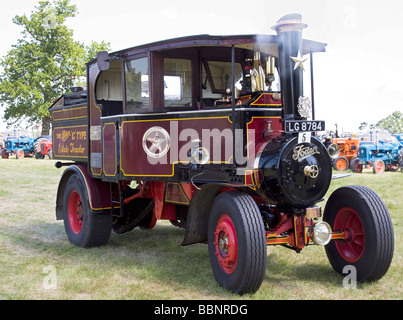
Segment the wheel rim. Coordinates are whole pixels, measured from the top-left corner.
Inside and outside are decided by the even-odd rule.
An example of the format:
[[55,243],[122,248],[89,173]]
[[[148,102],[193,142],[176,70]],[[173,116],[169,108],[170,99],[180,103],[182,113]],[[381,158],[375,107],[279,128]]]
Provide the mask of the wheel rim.
[[17,153],[17,158],[21,160],[24,156],[24,154],[23,150],[18,150]]
[[354,166],[355,171],[359,173],[362,172],[363,166],[361,164],[360,165],[358,161],[355,161]]
[[380,161],[376,163],[376,169],[377,173],[379,173],[383,172],[384,168],[384,166],[383,162]]
[[365,232],[360,218],[358,214],[352,209],[348,207],[340,209],[336,216],[334,224],[334,230],[343,230],[349,233],[349,238],[345,240],[339,240],[335,241],[337,249],[343,259],[349,262],[355,262],[359,260],[363,253],[365,246]]
[[75,234],[79,234],[81,232],[83,223],[83,207],[81,198],[78,192],[76,191],[72,191],[69,197],[68,204],[68,216],[69,224],[71,229]]
[[218,259],[220,265],[224,272],[230,274],[234,272],[236,268],[238,256],[238,252],[237,239],[235,228],[232,219],[227,215],[222,215],[219,220],[217,224],[215,234],[215,240],[214,244],[216,249],[215,253]]
[[345,160],[343,159],[338,159],[336,162],[336,166],[337,170],[342,171],[346,169],[347,168],[347,164]]

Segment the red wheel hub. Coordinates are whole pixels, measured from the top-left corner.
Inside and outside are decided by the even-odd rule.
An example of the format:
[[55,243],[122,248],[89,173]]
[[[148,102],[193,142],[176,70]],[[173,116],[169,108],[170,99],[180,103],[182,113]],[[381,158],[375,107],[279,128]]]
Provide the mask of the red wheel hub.
[[216,249],[215,253],[222,268],[225,273],[230,274],[234,272],[237,264],[238,254],[237,238],[235,228],[232,219],[228,215],[223,214],[218,221],[214,235],[215,235],[215,240],[214,244]]
[[356,172],[361,173],[363,168],[363,166],[356,161],[355,165],[354,163],[354,168]]
[[22,159],[24,158],[24,151],[22,150],[17,150],[17,158],[21,160]]
[[77,191],[72,191],[69,197],[68,204],[68,218],[71,229],[75,234],[79,234],[81,232],[83,223],[83,209],[81,197]]
[[347,261],[352,263],[358,261],[362,255],[365,247],[365,232],[361,220],[359,216],[353,209],[348,207],[343,207],[345,208],[340,209],[336,216],[334,223],[334,230],[342,230],[347,231],[349,235],[348,239],[335,241],[336,246],[341,256]]
[[384,170],[384,165],[380,160],[376,165],[376,170],[379,174],[380,173]]

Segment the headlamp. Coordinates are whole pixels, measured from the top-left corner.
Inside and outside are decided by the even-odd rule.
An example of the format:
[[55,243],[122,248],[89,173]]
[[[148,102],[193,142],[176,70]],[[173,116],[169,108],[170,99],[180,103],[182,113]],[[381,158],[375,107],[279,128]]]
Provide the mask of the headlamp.
[[338,144],[332,143],[328,148],[328,152],[330,157],[333,159],[335,159],[339,156],[340,152],[340,148]]
[[318,245],[325,245],[329,243],[331,239],[332,235],[332,230],[329,224],[323,221],[322,221],[315,223],[309,230],[308,235],[313,242]]

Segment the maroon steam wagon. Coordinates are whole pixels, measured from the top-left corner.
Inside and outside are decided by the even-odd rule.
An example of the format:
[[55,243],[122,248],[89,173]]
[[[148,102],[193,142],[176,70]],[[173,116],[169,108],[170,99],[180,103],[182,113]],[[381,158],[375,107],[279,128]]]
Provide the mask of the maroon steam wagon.
[[281,18],[274,27],[276,35],[211,36],[203,35],[173,39],[135,47],[113,53],[102,52],[87,64],[87,88],[76,88],[53,104],[50,109],[53,131],[53,151],[57,167],[66,167],[59,184],[56,202],[56,219],[63,220],[69,240],[79,247],[101,246],[107,244],[112,231],[121,234],[137,228],[152,229],[158,220],[168,220],[177,226],[185,228],[183,246],[207,241],[213,274],[220,285],[238,294],[256,291],[261,285],[266,268],[266,245],[280,245],[298,251],[311,244],[324,245],[331,265],[339,274],[347,264],[356,267],[358,283],[380,279],[388,270],[393,256],[394,238],[390,216],[382,200],[370,189],[360,186],[342,187],[333,192],[326,204],[323,215],[318,205],[327,192],[332,179],[331,157],[338,157],[338,150],[333,144],[327,149],[316,136],[316,132],[325,130],[325,123],[314,119],[313,100],[313,52],[325,52],[326,44],[302,39],[302,30],[306,27],[297,13]]

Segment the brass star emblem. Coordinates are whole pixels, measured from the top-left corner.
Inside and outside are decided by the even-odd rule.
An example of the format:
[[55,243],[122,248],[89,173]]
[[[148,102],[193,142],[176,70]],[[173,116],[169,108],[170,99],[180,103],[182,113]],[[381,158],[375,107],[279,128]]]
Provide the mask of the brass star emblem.
[[300,52],[299,50],[297,57],[290,57],[295,63],[294,70],[298,69],[300,67],[304,72],[305,70],[303,63],[309,59],[307,58],[302,57]]

